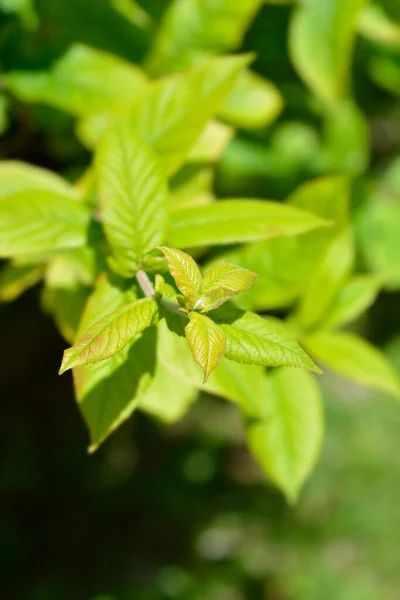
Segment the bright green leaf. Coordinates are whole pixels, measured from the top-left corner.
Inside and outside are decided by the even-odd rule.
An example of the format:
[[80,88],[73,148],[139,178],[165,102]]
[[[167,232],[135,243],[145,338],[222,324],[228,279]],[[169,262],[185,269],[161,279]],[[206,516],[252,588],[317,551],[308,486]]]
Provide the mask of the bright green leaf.
[[190,316],[189,324],[185,328],[185,334],[195,361],[200,365],[204,373],[204,382],[206,382],[212,372],[216,367],[220,359],[224,354],[226,346],[226,336],[216,324],[212,320],[205,316],[192,312]]
[[358,27],[359,32],[368,39],[382,44],[393,45],[400,45],[400,25],[389,18],[384,9],[378,2],[371,2],[366,5],[359,18]]
[[319,372],[317,368],[309,357],[294,339],[288,334],[283,325],[278,324],[275,320],[264,318],[256,314],[239,310],[235,308],[225,306],[211,315],[221,330],[226,334],[227,338],[225,357],[236,362],[266,366],[270,367],[285,366],[299,367]]
[[166,174],[171,175],[179,169],[210,119],[214,117],[242,71],[250,59],[247,55],[216,58],[186,72],[161,79],[152,85],[136,105],[132,118],[133,123],[139,133],[154,150],[157,155]]
[[179,250],[163,247],[160,248],[166,258],[169,270],[174,279],[177,286],[184,296],[188,308],[192,308],[197,298],[201,288],[202,278],[200,271],[196,263],[191,256]]
[[235,295],[241,292],[247,291],[257,277],[257,274],[238,266],[230,264],[225,261],[219,261],[208,269],[205,274],[198,298],[194,306],[195,309],[205,312],[218,308],[222,304]]
[[300,490],[316,463],[321,447],[323,435],[323,409],[319,389],[312,375],[302,370],[282,368],[272,371],[268,377],[268,403],[269,413],[264,421],[257,421],[246,428],[250,450],[265,473],[276,486],[280,488],[291,503],[295,502]]
[[38,190],[32,190],[16,193],[0,200],[0,258],[8,258],[19,255],[80,247],[86,243],[90,219],[90,214],[84,206],[72,199],[57,192]]
[[307,0],[300,3],[294,13],[290,31],[290,50],[293,63],[299,74],[315,93],[327,101],[332,103],[342,97],[346,93],[352,58],[352,52],[359,13],[366,0]]
[[0,200],[8,196],[22,191],[35,190],[53,191],[53,192],[77,198],[77,194],[73,187],[56,174],[51,171],[30,165],[19,161],[9,160],[0,161]]
[[21,265],[9,263],[0,270],[0,302],[12,302],[27,290],[36,285],[42,278],[44,274],[44,267],[40,265]]
[[169,242],[171,246],[183,248],[240,243],[256,241],[306,232],[327,225],[326,221],[314,215],[283,203],[254,200],[222,200],[208,206],[199,206],[174,212],[169,234]]
[[342,327],[350,323],[358,317],[373,304],[382,284],[381,280],[377,277],[368,275],[360,275],[354,277],[348,282],[334,299],[326,315],[324,316],[322,324],[323,328],[331,328]]
[[198,139],[195,145],[192,149],[188,157],[188,161],[195,163],[216,163],[221,157],[234,134],[233,128],[220,122],[215,120],[216,121],[210,121]]
[[400,398],[400,381],[396,372],[382,352],[364,340],[353,334],[342,332],[325,332],[306,337],[304,341],[305,346],[315,359],[339,375],[351,381],[395,396]]
[[164,241],[167,219],[167,204],[168,192],[166,183],[150,148],[138,138],[135,132],[129,126],[115,125],[109,128],[100,145],[96,159],[96,174],[102,223],[119,269],[122,275],[130,276],[137,270],[145,254],[152,250],[155,245]]
[[106,360],[122,350],[126,345],[133,341],[147,328],[154,324],[158,313],[158,304],[153,298],[143,298],[127,305],[107,315],[92,325],[82,336],[75,345],[65,351],[59,375],[71,368]]

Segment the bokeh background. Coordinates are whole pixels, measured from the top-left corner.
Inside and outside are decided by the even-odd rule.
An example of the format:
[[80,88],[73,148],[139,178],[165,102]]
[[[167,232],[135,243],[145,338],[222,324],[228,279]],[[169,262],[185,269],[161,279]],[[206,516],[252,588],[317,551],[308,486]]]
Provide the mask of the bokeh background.
[[[168,428],[139,413],[120,429],[92,457],[87,454],[87,433],[73,398],[72,378],[56,376],[65,343],[40,307],[40,287],[35,287],[12,304],[0,304],[0,437],[1,457],[0,564],[2,598],[14,600],[397,600],[400,596],[400,405],[328,375],[322,380],[326,413],[326,437],[320,462],[295,507],[289,507],[283,497],[266,482],[246,450],[242,425],[236,406],[204,394],[181,422]],[[385,21],[371,19],[361,22],[352,65],[352,83],[356,106],[335,116],[327,114],[296,73],[288,52],[288,30],[293,8],[288,3],[264,4],[246,35],[241,49],[258,52],[254,69],[275,83],[284,97],[285,107],[279,118],[266,128],[252,132],[240,131],[222,158],[216,184],[218,193],[282,199],[303,182],[318,175],[340,173],[354,177],[353,214],[360,215],[373,197],[378,212],[384,206],[384,226],[359,254],[361,262],[378,255],[391,274],[391,283],[355,328],[387,352],[400,370],[400,161],[400,9],[396,0],[374,3],[385,10]],[[141,64],[150,46],[153,32],[169,4],[168,0],[143,0],[129,13],[128,3],[109,0],[0,0],[0,70],[45,70],[77,40]],[[73,180],[85,170],[91,156],[75,135],[73,117],[42,104],[27,104],[0,91],[0,157],[27,161],[56,171]]]

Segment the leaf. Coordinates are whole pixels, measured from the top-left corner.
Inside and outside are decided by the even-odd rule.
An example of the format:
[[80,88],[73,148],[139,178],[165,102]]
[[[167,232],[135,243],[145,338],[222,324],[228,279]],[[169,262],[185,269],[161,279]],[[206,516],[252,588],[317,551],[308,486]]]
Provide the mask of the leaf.
[[316,269],[302,297],[298,310],[298,319],[299,323],[302,328],[310,328],[315,327],[322,318],[334,297],[337,294],[352,270],[354,261],[354,249],[352,235],[349,229],[345,228],[333,239],[326,249],[317,265]]
[[248,0],[241,2],[230,0],[174,0],[166,11],[154,41],[153,47],[147,62],[149,69],[156,74],[165,73],[190,64],[197,60],[213,54],[232,51],[240,46],[246,30],[262,4],[264,0]]
[[3,135],[7,130],[10,124],[9,114],[9,110],[10,102],[8,97],[4,94],[0,92],[0,135]]
[[9,263],[0,270],[0,302],[12,302],[27,290],[36,285],[42,278],[44,274],[44,267],[40,265],[21,265]]
[[5,75],[5,82],[8,87],[18,98],[28,102],[41,102],[78,116],[97,113],[105,111],[112,112],[118,111],[120,107],[132,104],[145,89],[148,82],[147,77],[141,69],[121,58],[80,43],[71,46],[63,57],[56,61],[49,72],[20,72],[16,71]]
[[281,489],[290,503],[294,503],[297,499],[300,490],[316,463],[321,447],[323,435],[323,409],[319,389],[312,375],[302,370],[281,368],[270,373],[268,377],[268,401],[269,413],[265,420],[255,422],[248,426],[247,431],[248,442],[251,452],[265,473],[277,487]]
[[178,288],[184,296],[188,308],[192,309],[198,297],[202,283],[202,277],[199,269],[196,263],[191,256],[179,250],[168,248],[161,246],[160,249],[166,258],[169,270]]
[[343,97],[347,89],[352,57],[352,52],[359,13],[366,0],[308,0],[301,3],[294,13],[290,30],[289,43],[292,62],[299,74],[311,89],[325,101],[332,103]]
[[223,200],[207,206],[200,206],[174,211],[169,234],[169,245],[179,248],[197,247],[259,241],[287,235],[293,235],[326,226],[327,222],[314,215],[282,203],[248,199],[244,200]]
[[91,215],[84,206],[72,199],[57,192],[38,190],[30,190],[16,193],[0,200],[0,258],[8,258],[24,254],[47,252],[48,251],[80,247],[86,243]]
[[358,27],[359,33],[368,39],[382,44],[393,45],[400,45],[400,28],[399,24],[389,18],[384,9],[379,3],[371,2],[365,6],[359,17]]
[[34,4],[34,0],[0,0],[0,11],[7,13],[16,13],[21,20],[22,24],[24,28],[30,31],[36,30],[39,24],[39,20]]
[[195,163],[216,163],[221,157],[235,133],[233,128],[218,121],[214,120],[215,121],[210,121],[198,139],[195,145],[192,149],[188,157],[188,161]]
[[190,316],[189,324],[185,328],[185,334],[195,361],[200,365],[204,372],[204,382],[206,382],[212,372],[216,367],[226,348],[226,336],[216,324],[206,316],[193,312]]
[[267,319],[253,313],[239,310],[235,308],[225,306],[211,315],[222,331],[226,334],[227,338],[225,357],[236,362],[272,367],[285,366],[301,367],[318,372],[317,368],[308,356],[295,340],[291,337],[280,323],[275,320]]
[[1,199],[19,192],[31,190],[39,190],[50,191],[72,197],[78,197],[73,187],[56,174],[50,171],[18,161],[10,160],[0,161],[0,202]]
[[247,56],[214,58],[189,71],[162,79],[153,84],[140,99],[132,113],[132,122],[138,132],[153,149],[158,157],[165,173],[170,176],[181,167],[209,120],[214,117],[242,71],[251,59]]
[[107,315],[92,325],[82,336],[75,345],[65,351],[59,374],[63,374],[67,370],[74,367],[106,360],[122,350],[126,345],[133,341],[147,328],[154,324],[157,317],[158,309],[157,302],[152,298],[145,298],[135,301]]
[[349,380],[400,398],[400,381],[396,372],[387,359],[379,350],[366,341],[351,333],[337,332],[322,332],[305,338],[304,343],[309,352],[324,365],[339,375]]
[[126,276],[131,276],[139,266],[145,254],[152,250],[155,245],[164,241],[167,219],[167,204],[168,192],[166,183],[151,149],[137,137],[136,133],[129,127],[121,125],[114,125],[109,128],[98,150],[95,165],[102,223],[120,273]]
[[[90,451],[94,451],[103,440],[133,413],[151,382],[155,368],[156,328],[152,327],[145,330],[137,340],[128,344],[123,350],[107,360],[98,363],[74,368],[73,372],[75,389],[79,405],[90,430],[91,440]],[[85,309],[77,336],[77,339],[96,322],[105,317],[110,311],[117,310],[127,303],[135,300],[136,293],[134,288],[126,289],[125,283],[118,280],[101,277]]]
[[332,303],[327,313],[323,319],[322,328],[331,328],[342,327],[350,323],[358,317],[373,304],[382,285],[382,283],[379,277],[367,275],[360,275],[352,278],[340,291]]
[[246,69],[242,74],[225,101],[219,113],[222,118],[227,121],[240,128],[249,129],[265,127],[277,119],[283,108],[283,99],[278,89],[271,82],[256,74]]
[[206,312],[216,308],[238,293],[248,290],[257,276],[257,274],[238,266],[230,264],[225,261],[219,261],[206,271],[200,291],[199,296],[194,306],[194,309]]

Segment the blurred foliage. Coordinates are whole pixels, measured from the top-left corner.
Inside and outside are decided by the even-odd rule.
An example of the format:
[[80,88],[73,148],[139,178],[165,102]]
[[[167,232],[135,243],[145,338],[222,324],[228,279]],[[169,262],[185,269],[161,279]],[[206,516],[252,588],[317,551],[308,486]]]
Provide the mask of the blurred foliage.
[[[305,327],[304,343],[325,358],[334,341],[343,348],[330,366],[348,376],[336,359],[347,351],[346,367],[365,384],[372,357],[369,344],[362,365],[350,363],[355,352],[349,341],[357,333],[383,348],[400,370],[400,321],[398,308],[400,280],[400,9],[398,0],[229,1],[159,0],[0,0],[0,157],[54,170],[71,182],[67,193],[85,194],[93,202],[89,154],[107,122],[110,103],[130,105],[150,77],[195,65],[205,58],[227,51],[256,52],[254,61],[191,156],[191,163],[172,178],[171,210],[210,204],[216,195],[282,199],[336,221],[329,234],[316,233],[258,242],[248,246],[198,251],[203,262],[211,262],[221,255],[261,274],[254,288],[243,297],[242,306],[259,312],[274,311],[281,318],[294,306],[289,324],[295,332]],[[42,257],[27,263],[23,257],[5,266],[0,276],[1,436],[5,457],[0,468],[0,487],[5,493],[0,525],[3,596],[20,600],[348,600],[396,600],[400,597],[399,466],[397,447],[400,413],[396,403],[329,375],[323,379],[326,433],[321,460],[296,508],[291,508],[266,482],[246,450],[246,433],[236,407],[204,392],[195,405],[191,386],[182,389],[182,401],[163,416],[156,394],[148,399],[146,412],[173,423],[193,404],[184,419],[169,428],[141,413],[123,426],[95,456],[85,456],[86,439],[68,382],[56,377],[63,344],[47,318],[39,315],[38,303],[53,315],[65,338],[71,341],[90,290],[92,273],[100,269],[93,254],[52,260],[40,301],[37,286],[7,305],[43,277]],[[65,182],[47,171],[29,171],[29,186],[65,189]],[[390,392],[392,376],[383,369],[378,387]],[[24,187],[24,176],[14,163],[13,185]],[[317,272],[306,269],[311,260],[318,262]],[[172,394],[179,386],[173,379],[167,393]],[[351,323],[351,333],[337,332]],[[217,162],[215,182],[209,174]],[[349,242],[348,221],[355,235]],[[218,393],[219,381],[208,391]],[[274,477],[270,462],[264,470]]]

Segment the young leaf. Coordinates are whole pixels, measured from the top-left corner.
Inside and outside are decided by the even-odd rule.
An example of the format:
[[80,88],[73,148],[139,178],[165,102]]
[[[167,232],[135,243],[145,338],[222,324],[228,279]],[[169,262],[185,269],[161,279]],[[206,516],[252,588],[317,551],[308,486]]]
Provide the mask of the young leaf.
[[225,354],[226,358],[238,362],[271,367],[284,366],[300,367],[318,372],[317,368],[309,357],[294,339],[288,334],[284,328],[274,320],[265,318],[250,312],[246,312],[230,307],[223,307],[212,315],[218,326],[227,336],[227,341]]
[[164,240],[167,221],[167,204],[168,192],[166,183],[151,149],[139,139],[131,127],[121,125],[112,125],[106,133],[98,150],[96,158],[96,174],[102,222],[116,262],[121,275],[130,276],[137,270],[145,254]]
[[184,296],[188,308],[192,309],[199,295],[202,283],[202,277],[199,269],[196,263],[191,256],[179,250],[168,248],[161,246],[160,249],[166,258],[169,270],[178,288]]
[[322,318],[325,312],[349,275],[353,266],[354,258],[354,249],[352,237],[350,230],[346,228],[335,237],[327,247],[318,264],[301,300],[298,311],[298,318],[302,327],[306,328],[310,328],[316,325]]
[[91,216],[87,209],[81,204],[72,199],[57,192],[38,190],[30,190],[16,193],[0,200],[0,258],[10,258],[24,254],[31,254],[78,247],[83,246],[87,239],[89,225]]
[[267,398],[269,411],[265,420],[255,422],[246,428],[250,450],[265,473],[277,487],[282,490],[289,502],[295,502],[302,486],[315,465],[320,451],[323,435],[323,409],[319,389],[312,375],[302,370],[282,368],[269,373]]
[[333,328],[342,327],[353,321],[372,305],[382,285],[382,281],[378,277],[367,275],[360,275],[354,277],[346,284],[333,301],[327,313],[323,319],[322,328]]
[[67,370],[76,366],[94,363],[108,359],[120,351],[129,343],[134,341],[143,330],[153,325],[157,317],[158,307],[157,302],[152,298],[143,298],[126,305],[97,321],[85,332],[75,345],[65,351],[59,374],[63,373]]
[[400,398],[400,381],[396,372],[382,352],[366,341],[351,333],[337,332],[322,332],[303,339],[305,346],[315,359],[339,375],[349,380],[368,387],[379,390]]
[[251,242],[259,241],[272,238],[303,233],[327,225],[327,222],[315,215],[288,205],[280,203],[248,199],[250,200],[223,200],[207,206],[200,206],[174,211],[169,234],[169,242],[171,246],[183,248]]
[[366,0],[308,0],[301,3],[294,14],[291,26],[289,42],[292,61],[300,75],[313,91],[327,101],[332,103],[342,97],[346,90],[351,65],[352,51],[356,30],[358,15]]
[[[155,357],[156,327],[150,327],[135,341],[128,344],[124,349],[105,361],[73,368],[74,385],[79,405],[90,430],[91,440],[90,450],[94,451],[105,438],[130,416],[137,406],[151,382],[155,367]],[[105,317],[110,311],[117,310],[127,303],[134,301],[136,296],[134,288],[124,291],[123,282],[111,280],[103,276],[98,281],[94,292],[90,298],[85,309],[77,336],[78,338],[97,321]]]
[[27,290],[36,285],[42,278],[44,274],[44,267],[40,265],[21,265],[9,263],[0,270],[0,302],[12,302]]
[[133,124],[139,133],[153,149],[158,157],[165,173],[170,176],[179,169],[210,119],[215,116],[221,104],[233,86],[241,72],[250,60],[248,56],[219,57],[206,62],[188,72],[162,79],[151,86],[134,108],[132,118]]
[[56,174],[50,171],[18,161],[10,160],[0,161],[0,202],[1,199],[19,192],[30,190],[40,190],[49,191],[76,198],[78,195],[73,187]]
[[203,312],[207,312],[217,308],[233,296],[241,292],[248,290],[257,276],[257,274],[238,266],[230,264],[225,261],[218,261],[205,273],[200,291],[199,296],[194,306],[195,309]]
[[195,361],[200,365],[204,372],[204,382],[206,382],[211,373],[216,367],[226,348],[226,336],[212,320],[205,316],[192,312],[190,316],[189,324],[185,328],[185,334],[192,352]]

